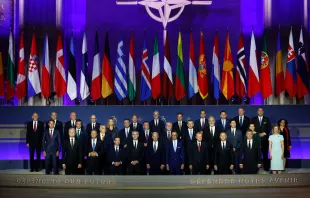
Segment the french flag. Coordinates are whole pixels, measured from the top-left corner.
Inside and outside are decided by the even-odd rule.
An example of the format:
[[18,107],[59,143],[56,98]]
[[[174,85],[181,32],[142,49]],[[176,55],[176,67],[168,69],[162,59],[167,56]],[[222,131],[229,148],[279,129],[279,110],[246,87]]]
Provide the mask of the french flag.
[[37,94],[41,92],[40,80],[39,77],[38,66],[38,62],[36,46],[36,39],[35,34],[33,34],[32,41],[30,57],[29,61],[28,74],[28,98],[31,98]]
[[296,94],[297,75],[296,72],[296,54],[295,56],[292,30],[291,28],[289,39],[289,42],[287,58],[287,63],[285,79],[285,88],[290,97],[293,98]]

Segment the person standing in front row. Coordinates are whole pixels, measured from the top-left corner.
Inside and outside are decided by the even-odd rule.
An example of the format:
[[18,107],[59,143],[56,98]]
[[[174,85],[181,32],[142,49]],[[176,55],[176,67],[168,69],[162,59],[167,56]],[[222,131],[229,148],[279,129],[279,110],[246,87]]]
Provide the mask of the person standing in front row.
[[273,174],[281,174],[281,173],[284,169],[284,165],[283,161],[284,157],[284,139],[282,135],[280,133],[279,128],[278,126],[274,126],[272,132],[273,130],[273,135],[270,136],[268,140],[269,140],[270,159],[271,161],[271,169]]
[[139,166],[143,165],[141,163],[144,156],[144,144],[138,141],[139,136],[139,132],[137,131],[133,131],[132,134],[132,141],[127,143],[127,163],[128,175],[140,175],[141,171],[141,167]]
[[110,149],[108,153],[108,163],[110,167],[109,173],[112,175],[123,175],[124,173],[124,169],[123,165],[124,161],[124,151],[122,147],[121,149],[120,142],[120,138],[117,136],[115,136],[114,139],[114,145],[110,147]]
[[261,166],[261,155],[260,142],[255,140],[253,137],[253,132],[250,130],[249,129],[246,133],[246,138],[244,142],[241,147],[240,154],[239,166],[243,173],[244,174],[257,174],[257,172]]
[[[27,123],[26,142],[27,147],[29,147],[30,163],[30,172],[36,171],[37,172],[39,171],[40,167],[41,156],[42,140],[43,135],[44,131],[44,123],[38,120],[39,118],[38,114],[36,112],[32,114],[32,121],[31,121]],[[36,162],[34,159],[34,154],[36,151]]]
[[192,172],[193,175],[199,175],[197,174],[203,175],[205,174],[207,169],[209,169],[209,163],[208,152],[206,143],[202,141],[202,132],[198,132],[194,135],[196,136],[196,140],[191,147],[191,149],[189,152],[189,168]]
[[152,135],[152,139],[153,141],[148,144],[146,151],[146,167],[150,175],[159,175],[163,173],[163,170],[165,166],[165,149],[163,145],[158,139],[159,139],[159,135],[157,132],[153,132]]
[[184,148],[182,143],[178,138],[177,132],[173,131],[172,134],[172,141],[169,142],[166,148],[166,168],[168,172],[169,170],[170,175],[179,175],[181,174],[181,170],[184,170]]
[[79,141],[76,137],[75,130],[75,128],[70,128],[69,131],[69,140],[65,140],[62,151],[62,159],[63,163],[62,166],[65,171],[66,176],[67,175],[75,175],[81,173],[83,159],[84,153],[82,149],[83,148]]
[[46,167],[45,173],[48,174],[50,174],[51,170],[51,163],[53,167],[53,171],[54,175],[60,174],[58,172],[58,166],[56,157],[58,157],[61,146],[60,132],[54,128],[55,124],[54,120],[50,120],[48,124],[49,126],[49,128],[45,130],[43,137],[42,145],[43,145],[44,156],[46,159],[46,163],[45,161]]
[[218,171],[218,174],[231,174],[231,171],[234,167],[233,150],[233,146],[227,140],[226,142],[227,137],[226,132],[221,132],[220,135],[220,139],[221,141],[217,144],[215,148],[214,165],[214,170]]
[[286,159],[289,158],[290,158],[290,153],[291,147],[292,149],[291,142],[290,131],[288,127],[288,123],[287,120],[283,119],[281,119],[278,121],[279,131],[280,129],[280,134],[283,135],[284,141],[284,160],[283,158],[284,164],[284,170],[286,166]]
[[86,150],[88,151],[86,152],[87,158],[87,166],[86,171],[87,175],[100,175],[100,170],[101,172],[100,165],[100,158],[102,155],[103,149],[101,141],[98,140],[97,135],[97,131],[96,129],[91,131],[91,139],[87,142],[89,142]]

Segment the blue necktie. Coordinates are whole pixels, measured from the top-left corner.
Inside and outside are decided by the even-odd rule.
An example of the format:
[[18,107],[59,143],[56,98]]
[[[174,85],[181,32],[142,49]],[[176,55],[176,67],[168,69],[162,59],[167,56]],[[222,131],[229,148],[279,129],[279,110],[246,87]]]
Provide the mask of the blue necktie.
[[96,146],[94,139],[93,141],[93,145],[92,143],[93,150],[95,150],[95,146]]

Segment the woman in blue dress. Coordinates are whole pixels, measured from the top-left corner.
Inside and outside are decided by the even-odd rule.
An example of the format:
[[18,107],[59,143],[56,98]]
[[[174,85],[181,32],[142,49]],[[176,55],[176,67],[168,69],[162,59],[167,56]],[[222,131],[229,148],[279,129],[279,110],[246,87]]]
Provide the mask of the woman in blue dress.
[[283,161],[284,157],[284,139],[282,135],[281,136],[279,128],[278,126],[274,126],[272,132],[274,133],[270,136],[269,137],[269,146],[271,165],[271,169],[273,174],[281,174],[281,173],[284,169],[284,165]]

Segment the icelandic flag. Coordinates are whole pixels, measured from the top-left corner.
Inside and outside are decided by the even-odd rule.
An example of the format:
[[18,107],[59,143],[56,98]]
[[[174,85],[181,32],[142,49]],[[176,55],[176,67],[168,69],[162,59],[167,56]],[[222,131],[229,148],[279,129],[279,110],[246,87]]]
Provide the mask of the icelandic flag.
[[212,65],[212,70],[211,81],[213,85],[214,93],[214,98],[218,100],[220,96],[220,73],[219,56],[219,45],[218,34],[216,31],[216,36],[215,36],[213,52]]
[[150,97],[151,97],[151,79],[150,70],[146,62],[148,58],[148,53],[146,45],[146,41],[144,41],[144,45],[143,49],[142,60],[141,71],[140,96],[141,101],[143,102]]
[[287,58],[287,63],[285,79],[285,88],[290,97],[293,98],[296,94],[297,75],[296,72],[296,57],[294,49],[293,37],[292,33],[292,29],[291,29],[289,38],[289,42]]
[[28,98],[30,98],[41,92],[40,79],[39,80],[38,63],[36,45],[36,39],[35,34],[33,34],[32,41],[30,57],[29,61],[28,72]]

